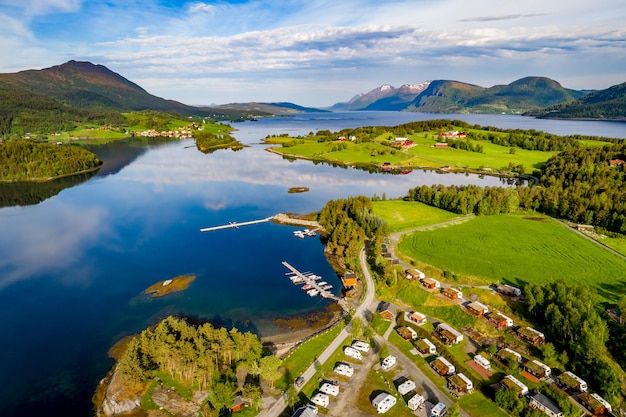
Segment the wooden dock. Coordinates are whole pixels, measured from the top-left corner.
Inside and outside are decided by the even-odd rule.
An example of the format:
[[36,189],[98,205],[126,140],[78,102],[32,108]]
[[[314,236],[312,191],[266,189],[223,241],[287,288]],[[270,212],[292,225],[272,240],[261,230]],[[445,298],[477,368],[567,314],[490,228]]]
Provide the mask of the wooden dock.
[[233,228],[238,228],[244,226],[262,223],[271,221],[275,217],[273,216],[264,219],[242,222],[231,222],[226,225],[217,226],[205,228],[200,229],[200,232],[205,232]]
[[310,285],[310,286],[320,292],[318,293],[325,298],[331,299],[339,303],[340,306],[345,309],[349,309],[343,300],[338,297],[330,292],[331,291],[324,290],[317,284],[316,280],[313,279],[308,275],[303,274],[294,267],[285,261],[281,262],[286,268],[290,270],[292,274],[297,276],[302,279],[303,283]]

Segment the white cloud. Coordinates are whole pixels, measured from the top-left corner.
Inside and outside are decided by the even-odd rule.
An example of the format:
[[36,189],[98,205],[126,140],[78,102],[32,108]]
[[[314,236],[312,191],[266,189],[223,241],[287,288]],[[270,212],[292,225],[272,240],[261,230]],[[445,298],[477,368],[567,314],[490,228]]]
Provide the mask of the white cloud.
[[188,9],[190,13],[208,13],[212,14],[215,10],[215,6],[209,4],[203,3],[194,3],[189,6],[189,9]]

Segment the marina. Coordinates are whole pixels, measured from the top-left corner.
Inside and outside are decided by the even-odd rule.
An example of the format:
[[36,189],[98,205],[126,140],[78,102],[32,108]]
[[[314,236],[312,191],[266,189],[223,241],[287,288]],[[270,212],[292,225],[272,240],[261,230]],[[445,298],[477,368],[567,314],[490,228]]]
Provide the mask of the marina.
[[234,228],[238,228],[244,226],[262,223],[271,221],[275,216],[271,216],[266,218],[262,219],[244,222],[239,223],[235,222],[229,222],[229,224],[218,226],[204,228],[200,229],[200,232],[205,232],[225,229]]
[[302,273],[285,261],[281,263],[291,271],[286,274],[294,284],[298,285],[302,283],[306,284],[301,288],[306,291],[309,296],[313,297],[319,295],[323,297],[332,299],[338,302],[342,308],[347,309],[346,304],[338,297],[329,291],[333,286],[325,281],[316,282],[321,279],[321,276],[310,273]]

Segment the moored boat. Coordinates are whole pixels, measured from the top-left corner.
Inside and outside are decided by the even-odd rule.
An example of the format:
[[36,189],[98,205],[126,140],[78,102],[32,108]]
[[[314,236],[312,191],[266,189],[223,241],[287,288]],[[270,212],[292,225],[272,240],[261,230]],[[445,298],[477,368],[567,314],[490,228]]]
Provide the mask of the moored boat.
[[312,297],[318,295],[319,293],[320,292],[316,289],[311,289],[307,291],[307,294]]

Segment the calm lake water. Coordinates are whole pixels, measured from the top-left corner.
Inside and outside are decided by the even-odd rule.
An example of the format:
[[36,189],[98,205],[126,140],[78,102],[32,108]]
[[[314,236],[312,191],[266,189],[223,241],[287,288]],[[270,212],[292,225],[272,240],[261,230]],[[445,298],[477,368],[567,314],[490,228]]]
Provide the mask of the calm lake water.
[[[44,201],[36,205],[30,197],[23,200],[29,205],[0,207],[0,351],[4,357],[0,364],[0,415],[91,416],[90,398],[96,386],[112,364],[106,352],[120,338],[137,332],[173,313],[206,319],[269,336],[276,331],[271,319],[323,307],[328,301],[307,295],[288,281],[281,263],[284,259],[299,269],[320,274],[339,291],[340,283],[324,256],[319,238],[295,239],[291,233],[296,228],[269,223],[200,234],[199,228],[263,218],[279,213],[308,213],[320,210],[328,200],[356,195],[402,197],[408,189],[425,183],[499,185],[503,182],[495,177],[415,171],[407,175],[376,174],[303,161],[289,161],[265,151],[260,142],[267,134],[303,134],[320,129],[334,130],[367,125],[393,125],[442,116],[411,113],[361,112],[357,113],[320,113],[234,124],[236,137],[250,146],[239,151],[222,150],[206,155],[197,151],[192,141],[142,147],[115,144],[98,150],[105,164],[97,175],[73,187],[50,193]],[[626,123],[546,121],[503,115],[446,115],[482,125],[542,130],[558,133],[626,137]],[[187,291],[155,299],[142,295],[142,291],[153,283],[183,274],[198,276]],[[293,186],[308,186],[311,192],[288,195],[286,191]]]

